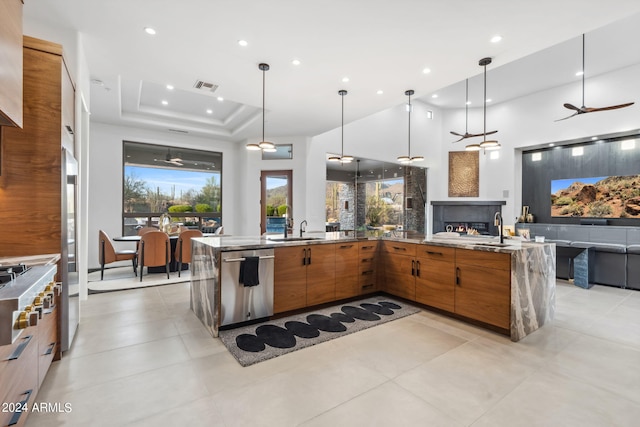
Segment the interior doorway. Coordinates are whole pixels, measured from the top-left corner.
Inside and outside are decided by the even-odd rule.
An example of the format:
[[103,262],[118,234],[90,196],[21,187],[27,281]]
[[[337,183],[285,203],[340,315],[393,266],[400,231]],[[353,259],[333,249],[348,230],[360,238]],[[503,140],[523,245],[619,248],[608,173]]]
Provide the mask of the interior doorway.
[[261,234],[268,232],[283,233],[285,226],[293,220],[292,213],[293,200],[292,197],[292,170],[276,170],[274,171],[261,171],[261,198],[260,202],[261,216],[260,224],[261,228]]

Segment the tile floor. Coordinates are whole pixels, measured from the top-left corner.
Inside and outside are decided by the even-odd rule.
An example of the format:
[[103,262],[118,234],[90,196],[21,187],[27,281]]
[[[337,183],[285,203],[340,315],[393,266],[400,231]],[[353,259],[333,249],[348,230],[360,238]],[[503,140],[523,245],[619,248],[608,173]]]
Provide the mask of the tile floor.
[[640,418],[640,292],[600,286],[585,291],[559,280],[557,292],[557,313],[555,321],[516,344],[505,337],[426,311],[242,369],[219,341],[210,337],[189,310],[189,283],[185,283],[93,295],[82,305],[82,323],[72,349],[60,361],[53,364],[36,401],[71,405],[71,413],[31,413],[26,426],[480,426],[638,426]]

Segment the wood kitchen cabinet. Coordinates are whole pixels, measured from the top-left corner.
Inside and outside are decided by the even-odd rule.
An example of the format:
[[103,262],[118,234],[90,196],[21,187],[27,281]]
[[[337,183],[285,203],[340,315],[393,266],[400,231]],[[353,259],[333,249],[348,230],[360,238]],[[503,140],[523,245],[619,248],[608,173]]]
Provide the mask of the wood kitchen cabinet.
[[415,276],[417,272],[416,267],[417,267],[415,255],[416,253],[416,244],[393,241],[384,241],[382,244],[382,254],[384,265],[384,285],[383,289],[390,294],[411,300],[415,300]]
[[453,312],[455,308],[455,255],[456,249],[447,247],[426,245],[417,245],[416,254],[417,269],[418,273],[416,276],[416,296],[415,300],[420,303],[448,311]]
[[295,246],[275,248],[274,253],[275,257],[274,270],[274,313],[280,313],[335,300],[336,256],[336,244],[321,244],[316,245]]
[[358,262],[359,260],[359,249],[358,242],[345,242],[335,244],[335,299],[338,300],[352,297],[360,295]]
[[460,249],[456,249],[455,298],[455,313],[473,319],[505,329],[510,329],[511,276],[511,256],[508,254]]
[[0,5],[0,111],[0,126],[16,126],[21,128],[23,124],[23,23],[23,0],[1,0]]
[[378,249],[378,242],[374,240],[367,240],[358,243],[358,283],[360,294],[365,294],[374,292],[378,290],[378,278],[379,270],[378,266],[379,262]]

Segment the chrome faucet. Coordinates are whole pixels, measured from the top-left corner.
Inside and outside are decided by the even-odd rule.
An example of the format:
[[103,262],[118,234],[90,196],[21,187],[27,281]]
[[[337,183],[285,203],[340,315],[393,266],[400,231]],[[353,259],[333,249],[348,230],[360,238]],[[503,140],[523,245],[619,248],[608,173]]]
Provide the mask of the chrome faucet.
[[[306,227],[308,224],[306,220],[303,220],[300,224],[300,228],[299,237],[302,238],[303,236],[303,232],[307,231],[306,230]],[[303,228],[303,224],[305,225],[304,230]]]
[[500,212],[496,212],[494,218],[494,226],[498,227],[500,243],[504,243],[503,228],[503,220],[501,215]]

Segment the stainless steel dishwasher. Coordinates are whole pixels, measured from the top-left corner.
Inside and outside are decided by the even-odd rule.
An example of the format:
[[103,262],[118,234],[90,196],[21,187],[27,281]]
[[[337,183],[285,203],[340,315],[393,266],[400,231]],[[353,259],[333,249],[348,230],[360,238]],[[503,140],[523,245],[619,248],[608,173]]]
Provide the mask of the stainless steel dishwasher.
[[[273,280],[274,270],[274,249],[258,249],[252,250],[221,252],[221,287],[220,326],[223,326],[266,317],[273,315],[273,298],[274,284]],[[242,263],[246,257],[259,257],[258,271],[259,285],[250,287],[246,287],[239,282],[240,270]]]

